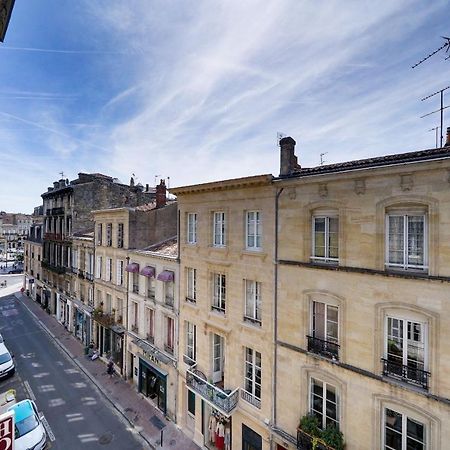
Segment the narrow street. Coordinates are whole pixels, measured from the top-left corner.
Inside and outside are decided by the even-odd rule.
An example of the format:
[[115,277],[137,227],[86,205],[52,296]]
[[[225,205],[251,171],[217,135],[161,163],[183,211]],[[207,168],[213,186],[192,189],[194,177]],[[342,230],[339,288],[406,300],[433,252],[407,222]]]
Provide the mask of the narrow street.
[[17,372],[12,379],[0,381],[0,391],[13,387],[17,390],[19,400],[25,396],[36,400],[39,411],[44,414],[52,449],[67,450],[83,448],[88,449],[111,448],[111,449],[136,450],[146,448],[140,439],[103,397],[79,369],[36,322],[27,309],[12,295],[0,297],[0,329],[8,349],[14,354]]

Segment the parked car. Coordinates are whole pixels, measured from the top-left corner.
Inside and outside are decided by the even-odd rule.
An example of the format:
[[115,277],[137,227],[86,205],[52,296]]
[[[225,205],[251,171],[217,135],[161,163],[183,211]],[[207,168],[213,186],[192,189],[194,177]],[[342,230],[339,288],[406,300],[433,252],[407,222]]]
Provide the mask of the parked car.
[[13,359],[13,355],[9,352],[4,343],[2,342],[0,345],[0,378],[4,378],[8,376],[13,375],[15,371],[15,367]]
[[3,343],[4,341],[3,337],[2,336],[0,332],[0,343]]
[[7,411],[14,411],[15,417],[15,439],[14,446],[15,450],[41,450],[45,449],[47,442],[47,435],[38,413],[35,403],[30,398],[19,402],[9,407]]

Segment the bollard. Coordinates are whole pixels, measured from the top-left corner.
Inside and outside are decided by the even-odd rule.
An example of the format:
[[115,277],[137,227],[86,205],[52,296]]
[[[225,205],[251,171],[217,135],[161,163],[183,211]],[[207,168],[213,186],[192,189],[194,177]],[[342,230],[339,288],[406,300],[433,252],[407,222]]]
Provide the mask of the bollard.
[[163,446],[163,429],[161,429],[160,444],[162,448]]

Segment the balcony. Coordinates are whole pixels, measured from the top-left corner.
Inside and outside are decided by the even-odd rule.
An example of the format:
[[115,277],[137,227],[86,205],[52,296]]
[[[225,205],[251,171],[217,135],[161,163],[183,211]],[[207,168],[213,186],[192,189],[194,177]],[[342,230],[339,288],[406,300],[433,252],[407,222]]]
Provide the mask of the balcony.
[[89,273],[85,273],[85,279],[89,281],[93,281],[94,277],[94,275]]
[[186,385],[202,397],[207,402],[226,416],[229,417],[238,404],[239,396],[239,388],[237,388],[233,391],[229,390],[223,390],[208,382],[205,375],[200,371],[196,369],[194,364],[194,366],[186,371]]
[[44,233],[44,240],[61,241],[64,239],[62,234],[56,233]]
[[254,406],[259,409],[261,408],[261,400],[252,394],[241,388],[240,390],[241,394],[241,398],[247,402],[248,403]]
[[54,272],[58,274],[63,274],[66,272],[66,268],[62,266],[56,266],[45,261],[42,261],[42,267],[50,271]]
[[410,364],[409,366],[393,360],[389,360],[382,358],[383,366],[383,375],[391,377],[422,388],[427,391],[429,387],[429,382],[430,372],[423,370],[417,367],[414,367]]
[[327,358],[335,360],[339,360],[339,350],[340,346],[333,342],[321,339],[311,336],[307,336],[308,341],[308,345],[307,350],[310,352],[318,354]]
[[321,439],[310,435],[301,429],[299,428],[297,431],[297,450],[334,450],[337,448],[328,445]]
[[78,276],[80,279],[84,279],[85,277],[84,272],[80,269],[78,269]]
[[93,317],[95,321],[106,327],[111,327],[114,323],[114,316],[111,314],[104,313],[101,309],[95,309],[93,312]]

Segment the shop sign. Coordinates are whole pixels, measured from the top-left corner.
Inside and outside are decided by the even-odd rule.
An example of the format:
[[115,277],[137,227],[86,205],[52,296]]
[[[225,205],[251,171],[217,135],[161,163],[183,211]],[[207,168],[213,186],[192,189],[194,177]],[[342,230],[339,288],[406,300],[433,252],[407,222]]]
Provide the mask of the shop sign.
[[4,414],[0,415],[0,450],[12,450],[14,447],[14,435],[15,437],[14,430],[14,412],[11,411]]
[[143,355],[152,362],[156,364],[160,363],[159,362],[157,358],[152,354],[145,351],[143,351]]

